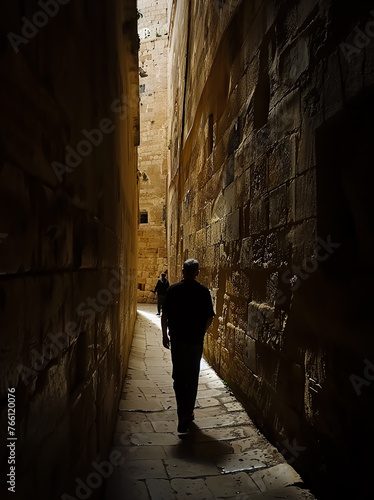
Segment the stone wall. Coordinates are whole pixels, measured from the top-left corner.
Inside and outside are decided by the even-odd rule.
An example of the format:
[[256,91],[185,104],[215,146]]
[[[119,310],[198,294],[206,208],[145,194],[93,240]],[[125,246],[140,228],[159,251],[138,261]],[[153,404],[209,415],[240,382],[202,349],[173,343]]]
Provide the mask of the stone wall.
[[[77,0],[73,2],[6,1],[0,20],[1,43],[0,50],[0,226],[1,434],[7,430],[6,400],[8,388],[16,388],[16,498],[58,499],[64,492],[76,498],[77,478],[84,482],[89,474],[96,471],[91,464],[105,460],[111,442],[123,377],[127,364],[136,314],[136,271],[138,194],[137,185],[137,156],[139,112],[138,49],[136,2],[110,0],[106,2]],[[9,470],[7,447],[1,446],[2,490]],[[93,499],[99,490],[93,487]]]
[[141,218],[138,234],[138,301],[151,303],[157,301],[157,296],[150,291],[154,289],[161,272],[167,270],[166,233],[165,221],[166,217],[166,184],[168,148],[167,131],[167,86],[168,76],[167,72],[168,56],[168,30],[169,20],[167,4],[167,0],[140,0],[137,5],[141,15],[138,26],[140,41],[139,61],[140,69],[140,118],[141,122],[139,156],[140,215],[146,211],[149,221],[143,224]]
[[370,315],[373,235],[371,195],[373,172],[369,138],[372,133],[373,93],[374,14],[368,2],[357,3],[348,7],[336,1],[293,0],[253,2],[222,0],[199,2],[174,1],[171,14],[170,93],[171,164],[169,169],[167,230],[170,280],[178,280],[183,259],[195,257],[201,262],[200,280],[212,290],[217,314],[205,342],[205,356],[247,408],[253,418],[322,498],[334,498],[349,491],[365,499],[370,487],[370,462],[356,459],[370,454],[368,443],[373,441],[372,416],[374,365]]

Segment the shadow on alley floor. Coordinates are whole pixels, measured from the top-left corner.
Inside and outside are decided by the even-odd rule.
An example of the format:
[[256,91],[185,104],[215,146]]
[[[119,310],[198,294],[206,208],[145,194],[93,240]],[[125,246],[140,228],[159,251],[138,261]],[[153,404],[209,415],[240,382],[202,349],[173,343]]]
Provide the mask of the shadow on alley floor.
[[160,321],[156,306],[147,304],[138,304],[138,314],[128,369],[119,406],[119,413],[113,448],[121,452],[123,464],[116,467],[107,483],[106,500],[158,500],[249,499],[268,500],[272,499],[311,500],[315,498],[303,486],[301,478],[279,453],[256,428],[240,404],[231,394],[210,366],[202,360],[194,422],[188,434],[179,435],[176,428],[177,420],[175,399],[172,384],[170,351],[163,348]]

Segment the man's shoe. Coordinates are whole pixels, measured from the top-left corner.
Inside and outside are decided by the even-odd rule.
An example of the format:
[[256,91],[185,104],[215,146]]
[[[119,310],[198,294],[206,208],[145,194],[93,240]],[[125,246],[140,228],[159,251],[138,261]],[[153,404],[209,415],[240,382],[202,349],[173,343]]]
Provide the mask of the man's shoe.
[[156,313],[156,315],[160,315],[160,313]]
[[177,429],[178,433],[185,433],[188,431],[188,427],[190,422],[190,419],[188,418],[181,418],[183,419],[179,420]]

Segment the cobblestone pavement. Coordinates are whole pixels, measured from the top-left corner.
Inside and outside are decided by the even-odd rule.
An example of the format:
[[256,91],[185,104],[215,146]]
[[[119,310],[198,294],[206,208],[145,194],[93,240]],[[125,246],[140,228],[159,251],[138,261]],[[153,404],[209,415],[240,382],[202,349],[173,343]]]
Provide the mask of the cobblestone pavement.
[[204,360],[202,361],[194,423],[187,434],[181,435],[176,432],[177,419],[175,399],[172,384],[170,351],[163,348],[159,316],[155,305],[139,304],[137,320],[127,374],[124,382],[122,398],[119,405],[119,415],[112,449],[119,451],[123,464],[116,466],[107,483],[106,500],[158,500],[249,499],[268,500],[272,499],[315,500],[303,486],[301,478],[279,453],[256,428],[240,404],[230,393],[221,380]]

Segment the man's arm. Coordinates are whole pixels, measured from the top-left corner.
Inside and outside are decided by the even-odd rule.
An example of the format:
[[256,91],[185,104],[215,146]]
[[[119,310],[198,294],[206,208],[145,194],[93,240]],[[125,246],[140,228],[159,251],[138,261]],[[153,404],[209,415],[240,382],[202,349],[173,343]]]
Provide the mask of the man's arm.
[[167,334],[167,324],[168,320],[167,315],[166,313],[162,312],[161,318],[161,322],[163,339],[163,346],[169,350],[170,340]]
[[215,312],[213,306],[211,294],[209,290],[210,289],[206,289],[206,311],[207,319],[205,329],[205,333],[211,325],[213,321],[215,314]]

